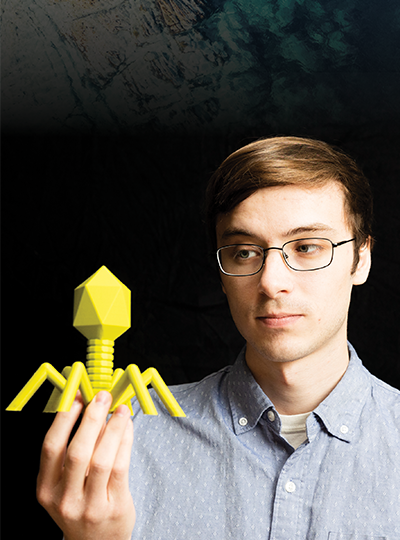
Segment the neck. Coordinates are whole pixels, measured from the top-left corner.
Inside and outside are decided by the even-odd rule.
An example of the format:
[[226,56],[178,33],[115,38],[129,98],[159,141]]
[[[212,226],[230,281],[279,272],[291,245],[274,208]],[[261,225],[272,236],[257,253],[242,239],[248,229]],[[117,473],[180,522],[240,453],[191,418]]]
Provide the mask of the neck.
[[279,414],[290,415],[300,414],[313,411],[331,392],[338,383],[346,371],[349,361],[347,342],[329,351],[314,353],[304,358],[285,362],[276,362],[263,358],[256,358],[256,352],[248,349],[246,355],[248,365],[260,387],[273,403]]

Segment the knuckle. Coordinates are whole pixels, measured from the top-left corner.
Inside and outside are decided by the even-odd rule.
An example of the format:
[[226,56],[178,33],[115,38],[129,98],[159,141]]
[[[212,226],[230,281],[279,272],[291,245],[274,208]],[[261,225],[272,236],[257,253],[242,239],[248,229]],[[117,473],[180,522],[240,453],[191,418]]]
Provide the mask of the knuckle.
[[56,455],[60,452],[60,446],[55,439],[46,438],[45,439],[42,446],[42,451],[43,455],[49,458],[51,458]]
[[62,498],[57,507],[57,513],[61,518],[65,522],[77,522],[80,517],[80,510],[78,513],[77,509],[76,504],[71,504],[71,501],[67,498]]
[[103,411],[101,407],[97,407],[91,403],[87,408],[85,412],[85,420],[88,420],[93,422],[97,422],[99,417],[99,416],[103,416]]
[[114,464],[113,468],[112,469],[112,475],[117,479],[123,479],[128,478],[129,470],[129,463],[124,463],[120,461],[117,460]]
[[52,499],[52,495],[50,491],[42,486],[42,485],[38,484],[36,490],[36,497],[40,505],[46,509],[51,505]]
[[82,517],[84,522],[92,527],[93,527],[104,521],[108,517],[105,516],[105,512],[104,508],[96,506],[89,505],[85,510]]
[[126,513],[122,507],[120,506],[116,506],[113,510],[113,516],[112,516],[115,521],[120,521],[124,518],[126,517]]
[[40,505],[53,517],[57,516],[63,523],[70,523],[78,521],[81,513],[79,505],[76,500],[72,500],[64,494],[61,498],[54,496],[53,490],[40,488],[37,491],[37,499]]
[[102,474],[109,473],[111,469],[111,468],[110,464],[106,461],[98,459],[93,459],[90,466],[90,470],[92,471],[96,474]]
[[72,467],[79,466],[82,464],[86,461],[86,457],[84,452],[78,448],[71,447],[68,451],[66,455],[65,461],[65,465],[68,467]]
[[125,500],[123,502],[118,499],[118,501],[111,499],[105,504],[88,505],[84,510],[81,517],[82,521],[90,528],[92,529],[106,521],[110,523],[117,523],[125,519],[132,510]]

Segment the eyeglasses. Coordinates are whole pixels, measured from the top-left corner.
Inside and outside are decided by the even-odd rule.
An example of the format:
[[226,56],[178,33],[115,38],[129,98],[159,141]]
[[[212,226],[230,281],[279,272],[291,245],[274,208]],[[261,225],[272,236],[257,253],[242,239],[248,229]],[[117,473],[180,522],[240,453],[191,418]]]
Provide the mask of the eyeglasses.
[[297,271],[313,271],[325,268],[332,263],[334,254],[334,249],[349,242],[355,241],[355,238],[335,243],[328,239],[324,238],[301,238],[284,243],[281,248],[276,247],[264,248],[260,246],[251,244],[236,244],[224,246],[217,250],[217,258],[220,270],[224,274],[230,276],[250,276],[258,273],[263,268],[268,251],[273,250],[277,250],[281,251],[282,257],[287,266],[291,269]]

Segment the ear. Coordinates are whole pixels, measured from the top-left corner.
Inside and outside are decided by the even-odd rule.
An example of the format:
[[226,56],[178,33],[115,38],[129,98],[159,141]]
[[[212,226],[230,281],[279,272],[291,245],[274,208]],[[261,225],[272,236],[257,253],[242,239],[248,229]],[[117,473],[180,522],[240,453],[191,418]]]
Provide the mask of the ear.
[[352,276],[353,278],[353,285],[359,285],[363,284],[367,280],[371,266],[371,239],[369,236],[365,243],[360,247],[359,254],[359,261],[355,270]]

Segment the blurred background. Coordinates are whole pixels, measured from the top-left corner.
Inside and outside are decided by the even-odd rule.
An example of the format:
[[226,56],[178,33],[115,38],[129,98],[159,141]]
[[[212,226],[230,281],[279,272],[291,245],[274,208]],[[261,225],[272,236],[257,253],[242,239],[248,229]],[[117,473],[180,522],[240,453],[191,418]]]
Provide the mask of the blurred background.
[[[50,362],[58,369],[85,358],[85,340],[72,326],[73,290],[104,264],[132,291],[132,328],[116,341],[115,368],[137,363],[142,370],[155,366],[170,385],[194,381],[234,361],[243,343],[232,322],[207,242],[203,218],[204,189],[210,176],[227,154],[260,137],[275,135],[310,136],[339,146],[353,156],[369,178],[374,193],[376,242],[370,279],[354,291],[349,321],[349,338],[371,373],[400,389],[399,299],[400,109],[400,8],[395,0],[327,0],[160,0],[34,1],[6,0],[3,4],[2,37],[3,298],[3,410],[43,361]],[[14,538],[26,538],[34,530],[46,538],[63,537],[35,500],[35,482],[41,443],[53,417],[41,413],[53,387],[46,382],[21,413],[3,413],[4,526],[12,527]],[[25,515],[16,519],[16,508]]]

